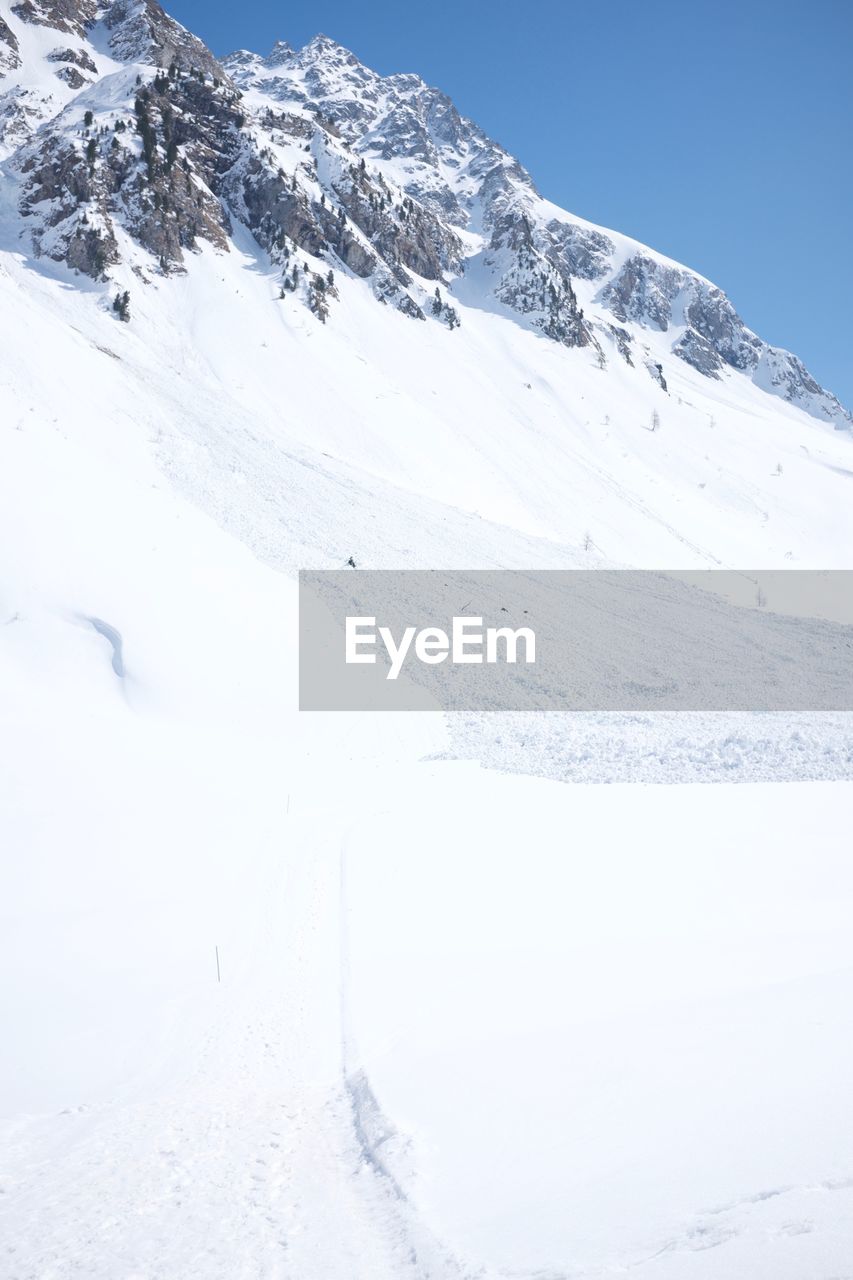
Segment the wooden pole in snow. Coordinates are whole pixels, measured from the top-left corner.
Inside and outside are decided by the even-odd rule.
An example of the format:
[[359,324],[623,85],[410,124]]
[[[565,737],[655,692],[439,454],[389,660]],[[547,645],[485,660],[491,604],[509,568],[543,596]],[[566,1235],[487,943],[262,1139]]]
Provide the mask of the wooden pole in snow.
[[218,983],[221,983],[221,976],[220,965],[219,950],[217,945],[215,948],[216,960],[217,978]]

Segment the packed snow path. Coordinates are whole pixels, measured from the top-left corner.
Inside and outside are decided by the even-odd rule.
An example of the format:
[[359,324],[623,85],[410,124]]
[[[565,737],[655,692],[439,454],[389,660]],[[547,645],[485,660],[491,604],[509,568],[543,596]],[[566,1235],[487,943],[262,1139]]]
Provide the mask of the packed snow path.
[[254,958],[242,955],[239,975],[229,973],[229,953],[223,954],[223,979],[206,1002],[207,1025],[176,1060],[165,1065],[166,1079],[137,1083],[131,1096],[108,1104],[72,1106],[57,1114],[16,1122],[8,1139],[0,1197],[3,1280],[141,1277],[188,1280],[273,1280],[286,1277],[352,1280],[420,1280],[435,1276],[453,1280],[466,1274],[436,1245],[395,1184],[369,1154],[344,1074],[341,1015],[340,830],[317,835],[318,811],[290,818],[286,828],[288,850],[262,892],[268,907],[252,944]]

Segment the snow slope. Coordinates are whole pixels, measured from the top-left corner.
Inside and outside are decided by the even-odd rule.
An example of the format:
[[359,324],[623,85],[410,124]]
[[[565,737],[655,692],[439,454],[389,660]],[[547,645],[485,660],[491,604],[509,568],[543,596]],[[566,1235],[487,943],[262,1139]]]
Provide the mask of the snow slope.
[[[14,1050],[4,1070],[3,1266],[8,1276],[115,1275],[361,1277],[586,1274],[639,1261],[651,1277],[697,1260],[697,1276],[837,1274],[846,1246],[849,1110],[836,1071],[849,1045],[843,843],[848,785],[632,790],[614,793],[506,780],[464,764],[416,762],[454,752],[432,717],[303,719],[294,712],[295,565],[340,563],[350,551],[374,564],[595,564],[594,554],[536,534],[535,464],[501,471],[494,435],[517,429],[557,460],[569,429],[500,411],[513,365],[495,367],[494,418],[468,420],[458,474],[439,482],[438,460],[450,439],[412,438],[398,403],[422,402],[437,433],[449,392],[409,351],[406,318],[384,310],[381,340],[285,308],[246,250],[194,260],[186,277],[151,288],[128,329],[64,279],[7,256],[3,277],[3,663],[5,808],[2,967],[25,976],[4,988],[2,1017]],[[695,766],[710,737],[674,720],[670,729],[586,725],[578,748],[599,774],[637,770],[653,749],[679,777],[666,733]],[[597,502],[567,521],[604,520],[651,563],[664,544],[684,563],[708,563],[677,535],[648,507],[603,478]],[[835,776],[851,776],[848,728],[782,727],[782,776],[818,776],[829,752]],[[792,440],[810,440],[800,466],[833,496],[844,441],[790,411]],[[551,833],[582,831],[582,935],[551,893],[572,864]],[[635,934],[612,920],[614,883],[637,905],[630,865],[642,866],[644,964]],[[781,501],[775,518],[807,531],[813,561],[844,563],[835,529],[802,526]],[[792,1099],[801,1096],[812,1129],[784,1159],[770,1133],[793,1142]],[[783,860],[787,883],[765,948],[756,933]],[[236,324],[227,334],[209,320],[214,285],[232,292]],[[620,1111],[609,1114],[626,1080],[618,1047],[628,1039],[643,1059]],[[755,1106],[772,1064],[776,1078],[754,1143],[738,1117]],[[740,726],[746,759],[766,770],[765,728]],[[761,420],[748,450],[722,413],[713,438],[761,458]],[[694,1167],[678,1136],[692,1116],[698,1149],[724,1135]],[[558,975],[578,970],[600,976],[566,1002]],[[659,1100],[662,1058],[691,1088]],[[548,727],[551,749],[568,751],[580,732],[559,722]],[[812,1056],[792,1052],[815,1016],[822,1023]],[[445,504],[413,490],[426,467]],[[51,353],[53,377],[33,357],[33,332]],[[675,979],[658,948],[674,927]],[[93,618],[122,636],[120,675],[114,649]],[[639,1179],[645,1190],[632,1218],[623,1206]],[[494,725],[482,758],[507,751]],[[352,394],[349,433],[332,410]],[[591,396],[601,374],[576,361]],[[640,852],[621,832],[654,831]],[[572,453],[593,449],[576,425]],[[529,334],[530,360],[551,350]],[[742,514],[758,540],[768,526]],[[464,341],[486,341],[472,320]],[[357,380],[368,357],[376,378]]]
[[[348,1008],[374,1090],[416,1147],[416,1193],[455,1248],[515,1275],[697,1277],[787,1280],[845,1275],[853,1252],[853,1123],[845,1061],[852,1028],[849,1002],[851,870],[846,833],[850,783],[805,787],[557,787],[537,780],[508,778],[497,790],[488,775],[469,773],[458,806],[424,804],[401,849],[401,813],[396,803],[346,838]],[[411,1165],[411,1156],[386,1142],[388,1164]],[[374,905],[380,896],[394,905],[380,916]]]

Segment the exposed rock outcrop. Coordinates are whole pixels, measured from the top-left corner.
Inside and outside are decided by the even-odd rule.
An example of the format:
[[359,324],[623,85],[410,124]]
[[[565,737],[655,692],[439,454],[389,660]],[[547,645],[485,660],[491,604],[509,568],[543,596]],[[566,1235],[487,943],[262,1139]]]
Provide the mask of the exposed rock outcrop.
[[88,26],[94,21],[98,11],[98,0],[23,0],[12,6],[12,13],[23,22],[52,28],[56,30],[83,36]]
[[0,73],[17,69],[21,64],[18,39],[0,14]]

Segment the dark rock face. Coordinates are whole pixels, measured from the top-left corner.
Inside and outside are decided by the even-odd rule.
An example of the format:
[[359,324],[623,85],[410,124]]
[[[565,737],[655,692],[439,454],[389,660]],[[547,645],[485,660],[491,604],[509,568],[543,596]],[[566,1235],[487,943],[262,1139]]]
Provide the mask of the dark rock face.
[[144,87],[134,104],[137,130],[142,138],[144,164],[132,164],[128,170],[122,160],[112,166],[117,175],[116,205],[120,204],[128,231],[158,260],[163,271],[182,266],[184,249],[194,249],[201,238],[225,250],[230,221],[220,202],[207,190],[227,166],[238,145],[240,115],[229,100],[193,77],[176,77],[154,82],[163,88]]
[[12,12],[21,20],[28,23],[55,28],[57,30],[83,36],[88,25],[92,23],[97,15],[98,5],[96,0],[24,0],[12,6]]
[[73,89],[78,89],[92,82],[91,76],[84,75],[83,71],[89,72],[92,76],[96,76],[97,70],[95,62],[83,49],[56,49],[46,57],[48,61],[66,64],[60,67],[55,73],[58,78],[66,83]]
[[491,259],[500,273],[494,294],[502,303],[527,318],[546,336],[567,346],[584,346],[593,342],[570,281],[557,270],[537,247],[531,226],[526,217],[507,213],[496,226],[491,240]]
[[84,153],[61,136],[53,136],[26,158],[20,169],[26,180],[26,193],[20,210],[25,217],[37,216],[38,220],[33,232],[34,247],[37,253],[68,264],[73,269],[97,279],[103,278],[108,267],[118,260],[117,240],[107,211],[112,179],[101,167],[89,164]]
[[709,352],[715,352],[721,362],[742,370],[754,368],[763,346],[760,340],[747,328],[722,291],[684,269],[664,264],[642,254],[635,254],[626,261],[618,273],[602,290],[600,299],[621,321],[630,320],[665,332],[672,326],[688,325],[688,333],[678,341],[678,354],[696,367],[716,365]]
[[185,70],[198,69],[214,78],[227,79],[221,66],[204,43],[167,15],[157,0],[114,0],[105,14],[105,24],[111,33],[110,44],[116,57],[125,61],[148,61],[166,70],[173,62]]
[[[226,250],[229,224],[224,208],[206,189],[219,169],[225,170],[238,147],[238,114],[226,97],[191,76],[182,79],[177,75],[140,88],[132,112],[117,116],[112,132],[97,121],[84,145],[59,133],[31,147],[20,168],[26,182],[22,213],[40,218],[33,239],[37,251],[98,279],[118,257],[114,220],[119,215],[128,232],[168,271],[181,265],[184,251],[204,239]],[[142,139],[142,157],[125,141],[136,134]]]
[[484,173],[480,190],[484,225],[491,233],[488,260],[499,274],[493,292],[499,301],[524,317],[545,335],[567,346],[586,346],[593,341],[578,304],[569,273],[563,269],[559,256],[553,254],[554,244],[549,234],[528,215],[528,198],[537,196],[528,175],[517,163],[501,160]]
[[347,205],[342,198],[337,207],[324,198],[322,203],[312,199],[294,179],[283,174],[262,154],[246,149],[223,181],[222,194],[235,215],[249,227],[262,247],[284,266],[287,280],[292,247],[318,257],[334,257],[357,276],[370,280],[375,294],[382,302],[390,302],[407,314],[423,318],[423,312],[405,291],[411,282],[398,261],[387,262],[365,234],[360,235],[358,223],[347,215]]
[[76,90],[91,82],[75,66],[64,66],[55,72],[56,77],[69,85],[72,89]]
[[[422,309],[403,293],[412,283],[408,271],[429,280],[443,280],[445,272],[458,269],[462,258],[460,238],[429,209],[394,190],[362,160],[341,151],[338,124],[317,110],[314,123],[301,114],[268,110],[260,117],[271,143],[301,142],[313,157],[303,163],[304,174],[284,175],[272,163],[271,155],[249,148],[228,178],[225,195],[236,214],[250,227],[263,246],[274,253],[283,251],[288,240],[313,255],[334,254],[343,265],[362,278],[372,277],[374,292],[384,301],[393,301],[409,314],[422,315]],[[317,179],[319,162],[325,175],[320,199],[307,195],[305,180]]]
[[587,280],[597,280],[608,271],[614,245],[603,233],[568,222],[561,222],[555,219],[548,222],[545,229],[550,238],[551,246],[548,252],[548,257],[568,275]]
[[725,361],[709,340],[693,329],[688,329],[673,348],[675,354],[700,372],[710,377],[719,378],[719,371],[723,368]]
[[18,41],[14,33],[0,14],[0,72],[17,69],[21,64]]
[[726,363],[735,368],[746,370],[754,367],[760,355],[763,343],[748,330],[728,299],[719,289],[709,285],[705,290],[696,290],[696,295],[686,308],[685,317],[697,334],[704,338]]
[[601,299],[618,319],[639,321],[663,331],[667,330],[672,319],[672,303],[681,288],[685,274],[674,268],[667,267],[641,255],[635,255],[626,262],[616,276],[604,289]]
[[458,268],[461,262],[461,244],[457,236],[449,230],[429,211],[408,196],[395,206],[393,193],[382,178],[369,175],[365,167],[351,165],[333,185],[333,190],[346,214],[364,234],[387,264],[407,269],[428,280],[441,280],[445,271]]
[[72,64],[93,74],[97,74],[97,68],[95,62],[85,50],[67,48],[54,50],[47,56],[47,60],[51,62]]
[[104,278],[107,266],[118,260],[117,246],[114,237],[109,230],[105,232],[78,224],[75,231],[67,241],[64,260],[71,269],[94,278]]

